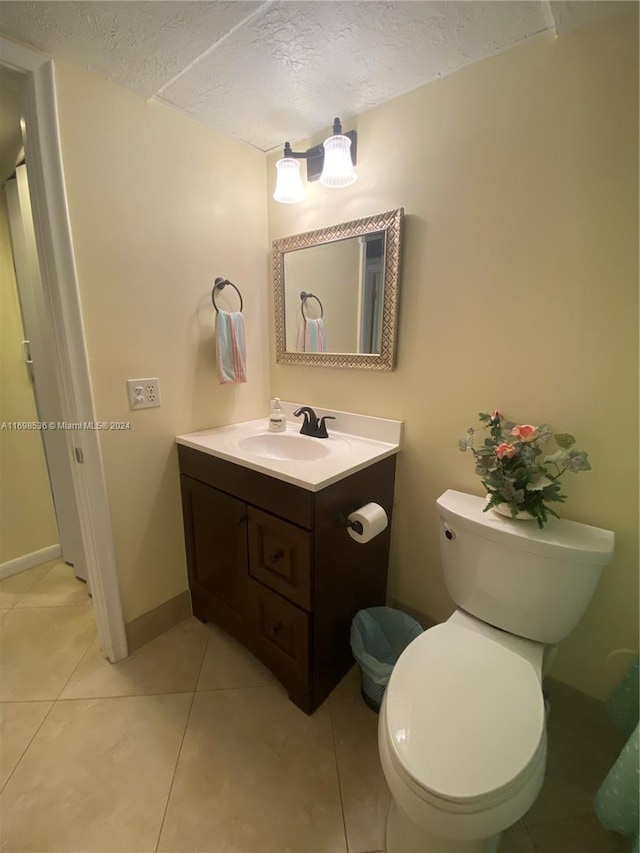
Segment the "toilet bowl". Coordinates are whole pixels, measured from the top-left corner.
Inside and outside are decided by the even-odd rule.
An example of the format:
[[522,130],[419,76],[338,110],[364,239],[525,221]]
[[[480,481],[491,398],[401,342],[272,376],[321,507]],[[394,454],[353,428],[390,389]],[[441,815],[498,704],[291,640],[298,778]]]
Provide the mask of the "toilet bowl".
[[545,713],[540,681],[543,646],[525,640],[523,649],[513,650],[507,635],[459,611],[446,623],[434,627],[413,641],[398,661],[385,694],[379,721],[379,750],[383,770],[394,801],[387,823],[386,850],[395,853],[450,853],[489,853],[497,848],[501,831],[515,823],[534,803],[543,782],[546,754]]
[[484,499],[449,490],[438,498],[442,565],[447,589],[458,607],[449,620],[424,632],[407,647],[396,664],[386,690],[379,717],[378,742],[382,768],[392,796],[386,829],[386,853],[495,853],[502,832],[517,821],[533,804],[543,784],[546,759],[545,706],[540,682],[552,648],[573,630],[591,599],[602,570],[613,554],[613,532],[569,521],[551,520],[544,529],[485,511]]

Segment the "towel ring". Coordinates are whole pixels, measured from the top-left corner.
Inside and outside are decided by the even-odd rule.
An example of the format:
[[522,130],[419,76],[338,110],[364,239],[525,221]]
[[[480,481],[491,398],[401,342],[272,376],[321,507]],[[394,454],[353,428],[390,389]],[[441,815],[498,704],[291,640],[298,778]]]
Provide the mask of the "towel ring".
[[219,310],[215,300],[215,294],[216,290],[221,290],[228,285],[232,287],[237,293],[240,300],[240,313],[243,309],[243,298],[237,286],[228,280],[221,277],[216,277],[212,291],[211,296],[214,307],[217,313]]
[[318,297],[312,293],[303,291],[300,293],[301,305],[301,312],[302,316],[305,321],[308,319],[304,312],[304,307],[307,300],[311,298],[315,299],[318,303],[320,307],[320,318],[323,319],[323,307],[322,303]]

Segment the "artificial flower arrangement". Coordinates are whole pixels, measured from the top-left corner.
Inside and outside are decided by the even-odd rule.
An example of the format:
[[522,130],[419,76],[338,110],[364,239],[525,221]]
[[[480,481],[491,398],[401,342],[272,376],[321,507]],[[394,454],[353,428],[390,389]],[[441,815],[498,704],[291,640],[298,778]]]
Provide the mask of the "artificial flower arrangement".
[[[548,425],[519,424],[506,420],[500,411],[496,410],[492,414],[479,413],[481,427],[468,429],[466,436],[458,441],[460,451],[471,450],[476,462],[475,470],[487,492],[488,500],[484,512],[505,504],[513,518],[524,512],[535,519],[541,529],[550,515],[560,518],[548,504],[565,502],[566,496],[561,494],[560,478],[564,473],[591,470],[587,452],[574,450],[575,439],[571,434],[553,432]],[[553,439],[558,449],[550,455],[544,455],[543,446]],[[489,434],[479,448],[474,446],[476,434],[488,430]]]

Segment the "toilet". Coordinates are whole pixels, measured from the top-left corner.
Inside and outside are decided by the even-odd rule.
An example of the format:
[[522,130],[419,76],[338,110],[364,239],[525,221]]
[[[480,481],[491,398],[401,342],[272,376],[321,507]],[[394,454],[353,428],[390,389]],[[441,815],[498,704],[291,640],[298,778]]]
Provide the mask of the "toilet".
[[399,657],[386,690],[379,717],[378,738],[381,763],[392,797],[386,828],[386,853],[494,853],[504,830],[516,822],[532,806],[543,784],[546,760],[545,706],[540,683],[557,646],[576,626],[593,595],[602,570],[613,554],[613,532],[570,521],[553,519],[541,530],[534,521],[514,520],[484,509],[486,500],[450,489],[437,499],[442,565],[447,588],[457,607],[451,618],[418,636]]

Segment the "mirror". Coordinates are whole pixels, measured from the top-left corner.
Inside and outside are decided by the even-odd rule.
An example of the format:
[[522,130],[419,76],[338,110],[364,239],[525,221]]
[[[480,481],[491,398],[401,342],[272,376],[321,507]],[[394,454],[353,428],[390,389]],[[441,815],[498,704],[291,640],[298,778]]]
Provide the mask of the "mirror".
[[403,208],[377,215],[273,241],[273,264],[277,363],[389,370],[394,369],[398,307],[399,273]]

